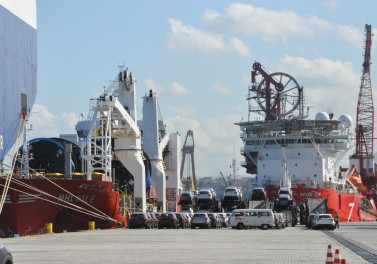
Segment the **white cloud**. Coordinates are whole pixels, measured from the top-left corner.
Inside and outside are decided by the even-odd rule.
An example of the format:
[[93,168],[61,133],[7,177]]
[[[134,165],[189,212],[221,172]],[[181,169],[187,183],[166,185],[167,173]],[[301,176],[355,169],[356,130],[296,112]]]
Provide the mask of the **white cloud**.
[[215,84],[212,86],[212,90],[213,90],[220,93],[225,95],[229,95],[233,94],[233,90],[230,88],[229,87],[217,84]]
[[[229,5],[224,14],[221,14],[213,10],[206,10],[202,18],[205,25],[208,30],[220,34],[241,34],[249,36],[255,36],[266,41],[282,41],[284,42],[293,37],[312,37],[327,34],[333,34],[358,47],[361,39],[357,29],[353,27],[342,25],[334,25],[315,16],[304,17],[291,10],[271,10],[261,7],[255,7],[251,5],[234,3]],[[334,5],[336,1],[326,3]]]
[[[196,168],[201,174],[197,176],[213,175],[222,170],[227,170],[233,158],[237,158],[237,162],[241,161],[240,149],[242,142],[239,138],[239,127],[234,124],[235,120],[240,120],[240,117],[235,115],[227,115],[212,117],[203,117],[196,113],[195,115],[189,116],[176,115],[176,116],[165,119],[167,123],[168,132],[172,133],[178,130],[181,134],[182,139],[181,142],[183,143],[187,132],[190,128],[193,132],[195,148],[194,156]],[[213,168],[217,168],[219,171],[213,171]]]
[[175,81],[173,81],[170,85],[169,89],[172,95],[173,94],[175,96],[183,96],[188,94],[188,89],[182,85]]
[[71,113],[64,113],[57,115],[51,113],[44,105],[35,104],[32,110],[32,113],[29,120],[29,124],[33,125],[33,130],[29,134],[29,139],[40,137],[57,137],[61,134],[72,134],[76,133],[75,126],[79,119],[78,115]]
[[320,111],[333,111],[336,117],[342,114],[349,114],[354,117],[356,111],[356,107],[360,83],[361,74],[359,70],[354,70],[351,63],[337,60],[334,61],[327,58],[319,58],[312,60],[300,57],[285,56],[280,62],[278,68],[292,76],[300,85],[304,87],[304,92],[306,105],[314,107],[311,116]]
[[164,86],[162,85],[150,78],[148,78],[144,80],[145,85],[147,86],[148,90],[152,90],[156,92],[157,93],[162,93],[164,90]]
[[208,33],[201,31],[190,25],[183,25],[179,20],[170,18],[168,19],[170,26],[171,31],[168,35],[167,40],[167,45],[168,49],[173,50],[197,50],[201,52],[207,53],[220,52],[227,52],[232,51],[237,53],[242,56],[248,56],[250,52],[245,44],[240,40],[236,38],[232,38],[228,41],[225,41],[222,34]]
[[328,8],[335,9],[339,6],[340,0],[326,0],[328,1],[324,1],[323,4],[325,8]]

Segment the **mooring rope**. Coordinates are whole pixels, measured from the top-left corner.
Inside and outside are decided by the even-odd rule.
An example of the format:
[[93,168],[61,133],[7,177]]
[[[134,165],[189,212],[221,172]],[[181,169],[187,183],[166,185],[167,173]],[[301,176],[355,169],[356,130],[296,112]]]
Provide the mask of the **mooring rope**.
[[[12,174],[15,164],[15,159],[11,159],[11,170],[9,171],[8,172],[4,186],[2,195],[0,201],[0,214],[1,214],[7,193],[8,192],[12,176],[11,172]],[[21,133],[23,126],[24,125],[26,125],[26,118],[20,118],[20,120],[18,126],[16,137],[16,139],[18,139]],[[16,150],[18,149],[19,145],[18,145],[19,140],[16,140],[16,141],[13,147],[13,153],[12,151],[13,157],[15,157]]]

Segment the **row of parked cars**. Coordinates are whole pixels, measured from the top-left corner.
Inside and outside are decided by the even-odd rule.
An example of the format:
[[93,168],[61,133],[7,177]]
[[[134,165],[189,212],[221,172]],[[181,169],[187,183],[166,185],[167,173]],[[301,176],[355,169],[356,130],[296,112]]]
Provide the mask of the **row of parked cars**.
[[311,214],[310,215],[306,224],[306,228],[307,227],[310,229],[322,229],[326,228],[327,229],[334,230],[335,228],[335,223],[334,219],[331,214],[318,214],[320,213],[314,214],[315,213]]
[[227,213],[218,213],[200,212],[196,213],[182,212],[152,213],[148,212],[135,212],[129,217],[128,222],[128,228],[132,229],[137,228],[144,228],[148,229],[153,228],[171,228],[175,229],[184,228],[217,228],[228,227],[229,221]]

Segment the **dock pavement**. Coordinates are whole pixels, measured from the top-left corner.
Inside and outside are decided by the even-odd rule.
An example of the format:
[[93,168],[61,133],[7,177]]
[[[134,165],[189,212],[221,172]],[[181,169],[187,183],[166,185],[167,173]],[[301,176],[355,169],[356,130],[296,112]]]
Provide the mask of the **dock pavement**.
[[122,263],[218,263],[269,263],[326,263],[328,245],[332,245],[332,250],[339,249],[340,257],[348,263],[377,263],[377,222],[362,223],[341,223],[340,228],[333,231],[329,230],[312,230],[300,225],[278,230],[274,229],[264,230],[257,229],[239,230],[229,228],[215,229],[127,229],[123,228],[107,230],[95,230],[75,232],[43,234],[39,235],[4,238],[0,241],[11,250],[15,263]]

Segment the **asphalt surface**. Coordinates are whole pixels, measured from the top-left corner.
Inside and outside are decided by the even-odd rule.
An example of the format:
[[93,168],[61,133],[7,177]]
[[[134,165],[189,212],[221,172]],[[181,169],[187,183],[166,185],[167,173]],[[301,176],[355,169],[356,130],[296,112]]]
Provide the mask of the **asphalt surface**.
[[272,229],[268,230],[252,229],[246,230],[224,229],[181,229],[177,230],[167,229],[131,229],[94,230],[71,233],[49,234],[22,237],[1,239],[2,243],[8,246],[13,255],[14,263],[157,263],[263,263],[325,263],[328,245],[332,245],[333,252],[339,248],[341,258],[346,259],[347,263],[377,263],[377,222],[371,223],[341,223],[340,228],[333,231],[323,230],[310,230],[301,225],[278,230]]

